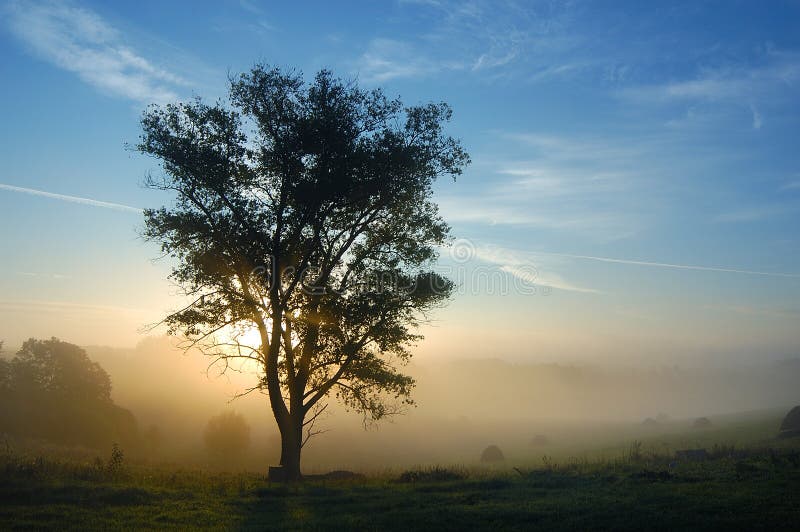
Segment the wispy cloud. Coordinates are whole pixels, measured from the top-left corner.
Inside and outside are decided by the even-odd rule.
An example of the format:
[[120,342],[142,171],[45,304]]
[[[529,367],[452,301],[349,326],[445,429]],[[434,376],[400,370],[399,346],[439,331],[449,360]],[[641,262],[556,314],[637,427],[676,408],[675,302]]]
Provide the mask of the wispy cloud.
[[[443,194],[438,201],[444,215],[449,221],[524,226],[582,234],[596,241],[610,241],[630,237],[642,228],[642,203],[629,201],[646,185],[651,191],[659,188],[653,181],[655,155],[642,141],[603,139],[571,139],[564,137],[531,133],[491,132],[505,146],[512,145],[516,151],[526,154],[528,159],[499,158],[493,161],[483,160],[481,174],[494,176],[477,196],[473,193],[467,195]],[[640,163],[644,160],[649,161],[647,168]]]
[[357,62],[356,67],[361,78],[367,82],[381,83],[399,78],[412,78],[424,76],[434,72],[440,72],[446,69],[461,69],[462,65],[443,62],[436,62],[422,54],[413,46],[406,42],[390,39],[380,38],[372,40],[367,49]]
[[794,99],[797,85],[800,81],[800,54],[770,51],[764,53],[756,60],[736,65],[713,68],[702,68],[694,76],[684,79],[646,85],[630,86],[616,92],[622,98],[638,104],[700,103],[733,106],[750,110],[752,129],[759,130],[764,124],[763,107],[774,106],[776,101],[784,99]]
[[734,98],[743,95],[749,86],[746,80],[741,78],[727,78],[705,77],[703,78],[668,83],[661,85],[654,85],[635,87],[624,89],[621,93],[626,96],[643,101],[664,101],[678,99],[698,99],[721,100]]
[[256,2],[248,0],[240,0],[239,3],[243,10],[255,15],[264,15],[264,9]]
[[8,191],[21,193],[69,202],[121,211],[130,212],[140,214],[144,211],[139,208],[121,204],[96,200],[89,198],[61,194],[23,187],[14,186],[0,183],[0,190],[4,190]]
[[569,282],[546,266],[543,260],[538,260],[529,253],[497,246],[480,244],[475,246],[474,253],[476,259],[485,262],[498,266],[503,271],[530,285],[544,286],[561,290],[584,293],[598,293],[595,289],[579,286]]
[[617,240],[631,235],[634,230],[623,223],[619,216],[609,213],[576,209],[565,210],[557,205],[532,204],[524,202],[524,197],[510,198],[496,194],[486,193],[483,197],[449,196],[437,199],[440,210],[446,220],[450,222],[475,223],[496,226],[516,226],[590,234],[602,241]]
[[14,1],[6,6],[7,22],[13,34],[30,47],[35,54],[61,68],[74,73],[85,82],[103,92],[143,103],[162,103],[175,100],[177,96],[176,88],[186,84],[182,78],[164,69],[160,68],[125,44],[121,33],[93,11],[57,2],[40,2]]
[[474,259],[497,266],[503,271],[517,278],[528,286],[536,285],[574,292],[590,294],[603,292],[594,288],[579,285],[568,281],[555,271],[564,268],[559,266],[563,259],[598,262],[651,268],[705,272],[796,279],[800,278],[800,273],[772,272],[729,267],[707,266],[626,259],[587,255],[513,249],[491,244],[471,242],[472,255]]
[[788,278],[800,278],[800,273],[791,273],[760,271],[727,267],[717,267],[646,261],[614,258],[539,251],[531,252],[534,255],[541,255],[565,258],[612,263],[659,268],[727,273]]
[[752,123],[753,129],[760,130],[763,124],[763,118],[761,114],[755,106],[751,103],[750,108],[752,115]]
[[484,53],[480,55],[474,63],[471,68],[474,71],[480,70],[486,68],[493,68],[502,66],[508,64],[516,58],[519,52],[516,50],[512,49],[499,56],[493,55],[489,53]]
[[[479,0],[464,2],[449,0],[401,0],[398,6],[410,8],[400,11],[399,17],[408,16],[408,27],[420,29],[415,35],[404,34],[402,38],[387,36],[371,40],[355,65],[364,80],[378,82],[456,72],[470,73],[489,79],[506,77],[511,70],[533,81],[553,79],[573,71],[577,65],[562,59],[561,52],[574,49],[576,37],[566,30],[565,17],[571,10],[571,6],[552,4],[523,5],[513,1]],[[536,74],[528,76],[532,69]]]
[[718,310],[749,316],[762,316],[772,318],[785,318],[796,319],[800,314],[800,310],[796,309],[747,305],[706,305],[705,309]]
[[772,218],[786,214],[792,210],[786,206],[780,205],[768,205],[764,206],[748,207],[719,214],[712,220],[718,223],[733,223],[752,222]]
[[89,303],[81,303],[62,301],[34,300],[0,300],[0,312],[49,312],[74,316],[78,313],[82,314],[86,313],[90,314],[107,315],[110,313],[123,313],[137,315],[148,315],[152,312],[145,309],[119,306]]
[[41,278],[57,280],[62,280],[72,278],[68,275],[56,273],[41,273],[35,272],[21,271],[16,274],[23,277],[37,278]]

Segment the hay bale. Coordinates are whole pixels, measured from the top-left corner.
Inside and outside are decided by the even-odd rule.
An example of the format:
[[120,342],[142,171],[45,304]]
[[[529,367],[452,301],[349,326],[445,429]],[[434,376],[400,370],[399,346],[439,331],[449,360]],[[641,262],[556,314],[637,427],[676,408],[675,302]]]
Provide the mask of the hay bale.
[[780,428],[779,437],[783,438],[800,436],[800,406],[794,406],[787,414],[781,424]]
[[501,450],[495,445],[490,445],[486,448],[485,448],[481,455],[481,462],[487,463],[498,462],[504,461],[504,456]]
[[696,429],[704,429],[712,427],[712,422],[706,417],[701,417],[694,420],[692,427]]

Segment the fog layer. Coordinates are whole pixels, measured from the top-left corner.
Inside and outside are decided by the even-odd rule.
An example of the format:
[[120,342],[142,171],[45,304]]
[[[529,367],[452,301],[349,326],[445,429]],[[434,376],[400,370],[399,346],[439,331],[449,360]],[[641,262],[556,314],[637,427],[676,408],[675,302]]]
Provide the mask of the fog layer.
[[[375,469],[427,463],[474,463],[484,446],[495,443],[518,454],[577,453],[584,449],[615,445],[639,436],[644,418],[658,418],[663,432],[684,428],[693,418],[774,409],[780,410],[799,401],[796,382],[800,382],[800,359],[752,365],[701,367],[605,367],[598,365],[540,364],[511,363],[498,359],[417,362],[406,369],[418,380],[414,396],[417,405],[398,417],[365,427],[361,418],[333,404],[317,426],[327,431],[311,440],[303,452],[304,468],[310,471],[328,468]],[[203,446],[203,431],[211,417],[232,409],[243,416],[251,428],[252,444],[241,466],[260,470],[279,459],[279,437],[265,396],[256,391],[237,399],[233,398],[254,384],[254,375],[230,370],[223,374],[199,353],[182,353],[169,338],[148,338],[133,349],[89,347],[86,352],[111,374],[114,401],[134,413],[142,431],[156,427],[161,437],[149,460],[208,465],[208,457]],[[550,449],[528,449],[533,437],[543,433],[554,443]]]

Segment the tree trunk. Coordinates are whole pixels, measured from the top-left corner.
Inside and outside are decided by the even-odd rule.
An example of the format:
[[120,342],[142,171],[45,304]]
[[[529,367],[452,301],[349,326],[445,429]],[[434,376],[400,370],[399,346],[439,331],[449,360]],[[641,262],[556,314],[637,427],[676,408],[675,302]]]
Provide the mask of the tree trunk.
[[302,438],[302,419],[295,419],[299,416],[290,414],[286,423],[280,426],[281,438],[281,453],[280,464],[283,469],[283,473],[287,481],[301,480],[300,465]]

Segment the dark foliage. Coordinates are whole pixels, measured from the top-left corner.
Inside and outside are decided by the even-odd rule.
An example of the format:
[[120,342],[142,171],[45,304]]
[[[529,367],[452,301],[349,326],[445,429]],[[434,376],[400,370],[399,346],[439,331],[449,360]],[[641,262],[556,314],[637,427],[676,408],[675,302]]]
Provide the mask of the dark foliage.
[[787,437],[795,437],[800,436],[800,406],[796,406],[791,409],[781,423],[779,436],[784,438]]
[[484,449],[481,455],[481,462],[500,462],[505,459],[504,455],[498,446],[494,445],[490,445]]
[[0,431],[22,436],[41,438],[61,443],[94,446],[106,446],[115,441],[130,443],[137,439],[136,419],[129,411],[114,404],[111,398],[111,380],[100,365],[90,360],[83,349],[75,345],[53,338],[49,340],[28,339],[14,358],[10,361],[0,360],[0,397],[3,407],[0,411]]
[[224,412],[209,419],[203,434],[205,446],[212,460],[219,464],[230,464],[234,465],[242,459],[245,452],[250,448],[250,428],[243,416],[235,412]]

